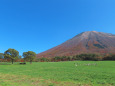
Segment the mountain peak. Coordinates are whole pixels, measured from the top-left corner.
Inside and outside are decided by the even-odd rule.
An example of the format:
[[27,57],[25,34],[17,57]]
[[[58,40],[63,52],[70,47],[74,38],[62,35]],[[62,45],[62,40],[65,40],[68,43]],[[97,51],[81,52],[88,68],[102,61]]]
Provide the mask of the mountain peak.
[[65,42],[60,45],[57,46],[51,49],[41,53],[36,56],[41,57],[48,57],[63,56],[70,56],[83,53],[98,53],[102,54],[107,53],[105,54],[110,53],[115,53],[114,50],[115,52],[115,35],[108,33],[99,32],[95,31],[86,31],[88,32],[84,32],[80,34],[79,34],[71,39]]
[[87,32],[83,32],[86,33],[100,33],[96,31],[85,31]]
[[93,31],[88,31],[84,32],[79,35],[76,35],[82,38],[80,39],[87,38],[88,38],[92,36],[100,33],[101,32]]
[[98,32],[96,31],[85,31],[88,32]]

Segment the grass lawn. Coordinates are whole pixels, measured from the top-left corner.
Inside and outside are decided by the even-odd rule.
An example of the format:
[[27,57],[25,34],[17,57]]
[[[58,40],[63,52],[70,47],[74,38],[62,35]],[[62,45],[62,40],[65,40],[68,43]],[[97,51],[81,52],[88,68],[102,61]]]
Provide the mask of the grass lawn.
[[[69,62],[34,62],[31,64],[27,63],[26,65],[19,65],[18,63],[14,63],[13,65],[10,63],[1,63],[0,61],[0,86],[115,86],[115,61],[69,61],[71,62],[67,61]],[[84,64],[89,64],[87,63],[93,64],[88,66]],[[78,63],[78,65],[76,67],[74,63]],[[93,65],[95,63],[98,65]]]

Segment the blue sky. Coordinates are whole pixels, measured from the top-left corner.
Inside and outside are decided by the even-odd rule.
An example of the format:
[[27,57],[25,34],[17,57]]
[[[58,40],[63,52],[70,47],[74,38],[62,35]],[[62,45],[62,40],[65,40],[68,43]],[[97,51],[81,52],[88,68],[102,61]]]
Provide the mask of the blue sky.
[[80,33],[86,31],[97,31],[102,32],[111,33],[115,34],[115,0],[0,0],[0,52],[2,52],[2,53],[9,48],[13,48],[19,51],[20,55],[24,52],[29,51],[33,51],[37,53],[39,53],[58,45],[62,43]]

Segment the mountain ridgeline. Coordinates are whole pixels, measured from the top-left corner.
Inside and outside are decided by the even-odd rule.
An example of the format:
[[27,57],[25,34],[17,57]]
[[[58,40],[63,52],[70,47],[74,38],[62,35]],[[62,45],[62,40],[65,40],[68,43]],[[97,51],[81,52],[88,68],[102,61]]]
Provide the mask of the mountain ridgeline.
[[115,55],[115,35],[107,33],[92,31],[87,31],[89,32],[84,32],[80,34],[79,34],[71,39],[63,43],[62,44],[55,47],[39,54],[37,56],[38,58],[43,57],[48,57],[63,56],[71,56],[79,54],[88,53],[101,54],[114,53]]

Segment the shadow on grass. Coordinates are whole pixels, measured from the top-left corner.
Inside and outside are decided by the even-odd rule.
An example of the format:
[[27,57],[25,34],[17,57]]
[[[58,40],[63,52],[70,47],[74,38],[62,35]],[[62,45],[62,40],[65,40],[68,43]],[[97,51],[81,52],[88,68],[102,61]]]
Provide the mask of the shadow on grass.
[[15,63],[11,64],[13,63],[1,62],[0,62],[0,65],[27,65],[25,64]]

